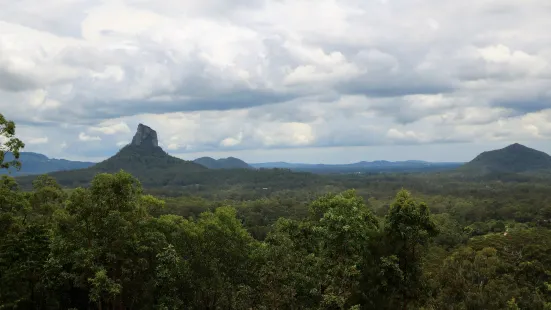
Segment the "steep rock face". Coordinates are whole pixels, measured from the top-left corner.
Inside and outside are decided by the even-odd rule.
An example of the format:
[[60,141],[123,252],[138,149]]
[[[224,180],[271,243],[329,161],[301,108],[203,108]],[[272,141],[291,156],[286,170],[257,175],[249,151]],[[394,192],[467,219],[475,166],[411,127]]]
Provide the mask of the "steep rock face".
[[140,123],[138,126],[137,131],[132,140],[132,141],[131,145],[135,146],[154,147],[158,147],[158,143],[157,132],[151,128],[147,126]]

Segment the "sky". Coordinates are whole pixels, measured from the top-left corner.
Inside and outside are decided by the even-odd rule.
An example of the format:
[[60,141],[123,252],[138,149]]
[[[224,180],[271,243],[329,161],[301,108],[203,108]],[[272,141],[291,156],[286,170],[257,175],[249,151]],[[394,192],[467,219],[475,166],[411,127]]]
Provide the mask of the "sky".
[[345,163],[363,160],[394,160],[469,161],[481,152],[517,142],[551,153],[551,17],[551,0],[471,0],[453,1],[429,0],[139,0],[0,0],[0,113],[17,123],[17,134],[26,144],[25,151],[39,152],[55,158],[99,161],[112,155],[131,140],[140,122],[157,130],[160,145],[170,154],[189,160],[201,156],[221,157],[234,156],[249,162],[282,161],[320,163]]

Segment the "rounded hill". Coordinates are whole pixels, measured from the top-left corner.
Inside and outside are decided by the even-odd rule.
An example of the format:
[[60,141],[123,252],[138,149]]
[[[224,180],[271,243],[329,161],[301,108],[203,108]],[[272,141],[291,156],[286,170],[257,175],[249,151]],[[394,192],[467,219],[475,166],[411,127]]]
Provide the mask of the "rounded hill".
[[478,174],[501,173],[515,173],[538,172],[544,172],[551,171],[551,156],[543,152],[515,143],[504,148],[496,150],[484,152],[479,155],[471,161],[459,168],[460,171]]

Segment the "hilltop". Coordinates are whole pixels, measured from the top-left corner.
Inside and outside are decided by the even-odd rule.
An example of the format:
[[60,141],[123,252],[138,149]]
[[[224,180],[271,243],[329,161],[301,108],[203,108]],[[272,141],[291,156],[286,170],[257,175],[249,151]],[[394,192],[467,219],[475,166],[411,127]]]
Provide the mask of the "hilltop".
[[[51,172],[87,168],[96,164],[92,162],[73,161],[62,159],[58,159],[50,158],[43,154],[32,152],[21,152],[20,154],[19,161],[23,164],[19,171],[14,168],[10,168],[9,170],[0,169],[0,175],[7,174],[14,176],[32,175],[49,173]],[[10,161],[14,160],[13,154],[9,152],[4,155],[6,156],[5,160]]]
[[530,173],[551,172],[551,156],[543,152],[516,143],[501,149],[484,152],[479,155],[471,161],[460,167],[457,171],[470,174],[483,175],[499,173]]
[[209,157],[202,157],[194,160],[194,162],[210,169],[251,169],[252,167],[248,164],[242,160],[234,157],[216,159]]

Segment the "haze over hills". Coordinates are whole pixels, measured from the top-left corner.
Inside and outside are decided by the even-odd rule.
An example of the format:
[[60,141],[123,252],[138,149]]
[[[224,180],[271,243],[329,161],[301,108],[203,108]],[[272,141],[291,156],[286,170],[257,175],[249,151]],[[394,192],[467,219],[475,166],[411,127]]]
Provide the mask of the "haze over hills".
[[494,173],[544,173],[551,172],[551,156],[544,152],[530,148],[520,144],[516,143],[501,149],[483,152],[471,161],[460,167],[457,171],[463,173],[474,175],[484,175]]
[[248,164],[242,160],[234,157],[216,159],[209,157],[202,157],[194,160],[194,162],[210,169],[251,169],[252,167]]
[[[30,175],[43,174],[58,171],[71,170],[87,168],[96,164],[92,162],[73,161],[62,159],[49,158],[42,154],[31,152],[21,152],[19,160],[22,164],[20,171],[12,167],[8,170],[0,169],[0,175],[7,174],[14,176]],[[5,161],[12,161],[14,158],[12,153],[9,152],[5,154]]]
[[296,171],[300,171],[316,173],[342,173],[365,172],[404,172],[427,171],[431,171],[448,170],[456,168],[464,164],[465,163],[447,162],[429,162],[417,160],[399,161],[394,162],[382,160],[376,161],[364,161],[348,164],[317,164],[295,163],[279,162],[257,163],[249,164],[253,167],[258,168],[281,168],[290,169]]

